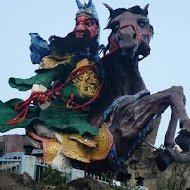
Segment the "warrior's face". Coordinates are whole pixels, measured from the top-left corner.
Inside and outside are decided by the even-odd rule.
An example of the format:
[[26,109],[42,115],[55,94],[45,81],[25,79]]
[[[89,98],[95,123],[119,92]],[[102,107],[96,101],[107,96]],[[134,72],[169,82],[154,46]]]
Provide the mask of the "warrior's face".
[[85,37],[85,32],[87,29],[90,33],[90,39],[91,39],[95,38],[98,34],[99,27],[98,26],[95,20],[86,15],[81,15],[76,18],[76,25],[74,31],[75,31],[75,35],[77,39],[81,39]]

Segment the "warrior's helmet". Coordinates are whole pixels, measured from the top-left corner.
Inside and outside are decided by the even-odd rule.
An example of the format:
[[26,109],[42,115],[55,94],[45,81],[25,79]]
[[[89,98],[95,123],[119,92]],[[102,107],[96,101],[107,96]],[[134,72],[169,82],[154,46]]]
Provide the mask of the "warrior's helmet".
[[[76,14],[76,18],[83,15],[86,15],[95,20],[100,31],[99,21],[98,17],[97,12],[93,3],[92,4],[92,0],[88,0],[90,1],[86,4],[86,3],[83,4],[79,1],[81,0],[76,0],[76,3],[78,7],[78,10]],[[99,36],[97,36],[97,41],[99,40]]]
[[76,15],[76,17],[83,15],[86,15],[94,19],[99,23],[98,15],[97,14],[94,4],[93,5],[92,0],[89,0],[88,4],[84,3],[84,5],[78,0],[76,0],[77,5],[79,10],[78,11]]

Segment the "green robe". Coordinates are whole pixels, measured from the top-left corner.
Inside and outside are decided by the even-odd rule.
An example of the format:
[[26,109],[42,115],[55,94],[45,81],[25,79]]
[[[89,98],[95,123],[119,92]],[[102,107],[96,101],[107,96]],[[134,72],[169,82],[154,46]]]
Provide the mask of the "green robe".
[[[91,135],[95,135],[98,133],[98,129],[94,128],[90,125],[88,121],[89,117],[92,113],[89,111],[84,111],[79,109],[73,110],[65,109],[66,105],[62,98],[58,97],[53,100],[53,104],[57,105],[64,109],[58,109],[51,105],[46,110],[42,110],[37,106],[30,106],[30,108],[25,119],[22,123],[17,124],[8,126],[6,123],[16,117],[19,113],[14,111],[14,106],[23,101],[19,99],[13,99],[4,103],[0,100],[0,132],[5,132],[11,129],[18,128],[26,128],[30,126],[34,120],[39,120],[45,123],[47,128],[52,128],[60,130],[67,132],[76,132],[82,135],[86,133]],[[50,89],[52,82],[57,80],[61,80],[65,81],[69,76],[71,72],[75,69],[77,64],[81,60],[74,57],[70,61],[63,64],[60,64],[53,68],[49,69],[41,69],[36,71],[36,75],[28,79],[10,78],[9,83],[11,87],[16,88],[20,91],[26,91],[31,89],[34,84],[41,84]],[[75,101],[80,104],[82,104],[89,100],[89,97],[81,96],[78,89],[76,85],[75,86],[72,80],[62,91],[64,98],[69,98],[71,93],[75,95]]]

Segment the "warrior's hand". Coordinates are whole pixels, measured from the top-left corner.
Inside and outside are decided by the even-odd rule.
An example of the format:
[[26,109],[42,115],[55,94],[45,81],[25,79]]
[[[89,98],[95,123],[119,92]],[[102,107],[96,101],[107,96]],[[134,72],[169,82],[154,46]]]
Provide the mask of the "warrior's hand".
[[33,104],[36,105],[41,105],[46,102],[47,102],[48,98],[48,96],[43,92],[35,91],[37,92],[33,91]]
[[8,122],[7,121],[7,125],[12,125],[17,124],[23,122],[26,117],[27,114],[31,103],[32,104],[39,106],[40,106],[41,109],[46,109],[50,104],[49,100],[48,102],[49,97],[47,93],[46,92],[34,91],[33,91],[29,98],[26,100],[16,105],[15,106],[15,110],[20,112],[15,118]]
[[32,88],[32,92],[31,97],[32,95],[31,99],[32,97],[32,104],[42,107],[43,104],[46,104],[47,100],[48,102],[49,96],[47,93],[47,89],[44,85],[38,84],[34,84]]

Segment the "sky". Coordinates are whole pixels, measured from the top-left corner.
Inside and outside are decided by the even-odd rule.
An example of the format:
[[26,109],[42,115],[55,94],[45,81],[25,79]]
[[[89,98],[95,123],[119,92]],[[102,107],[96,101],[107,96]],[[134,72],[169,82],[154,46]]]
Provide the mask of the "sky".
[[[153,93],[169,88],[174,85],[179,86],[183,86],[187,101],[186,108],[189,115],[190,113],[190,88],[189,79],[190,65],[189,61],[190,49],[189,47],[190,41],[189,33],[190,29],[190,13],[189,9],[190,5],[190,0],[184,0],[179,1],[169,0],[97,0],[93,0],[99,16],[101,31],[100,43],[107,45],[107,38],[109,34],[110,30],[103,30],[106,26],[109,17],[109,13],[102,3],[107,3],[113,8],[129,8],[138,4],[143,8],[146,4],[150,3],[149,10],[149,15],[150,23],[153,25],[155,34],[150,44],[151,48],[151,54],[145,59],[139,63],[140,71],[148,90]],[[25,99],[29,96],[30,92],[21,92],[11,88],[8,84],[9,77],[29,78],[34,75],[35,68],[36,70],[38,65],[33,65],[30,60],[30,50],[29,52],[30,38],[29,33],[34,32],[39,33],[46,41],[51,35],[55,35],[63,37],[73,30],[75,23],[75,15],[77,11],[75,0],[34,0],[30,1],[22,0],[7,0],[1,2],[0,11],[0,37],[1,35],[0,56],[1,67],[0,76],[0,100],[5,101],[15,97]],[[165,132],[169,123],[170,115],[169,108],[162,117],[162,121],[159,128],[156,145],[163,144]],[[25,133],[23,129],[17,129],[4,133],[0,133],[0,135],[17,133],[21,134]]]

